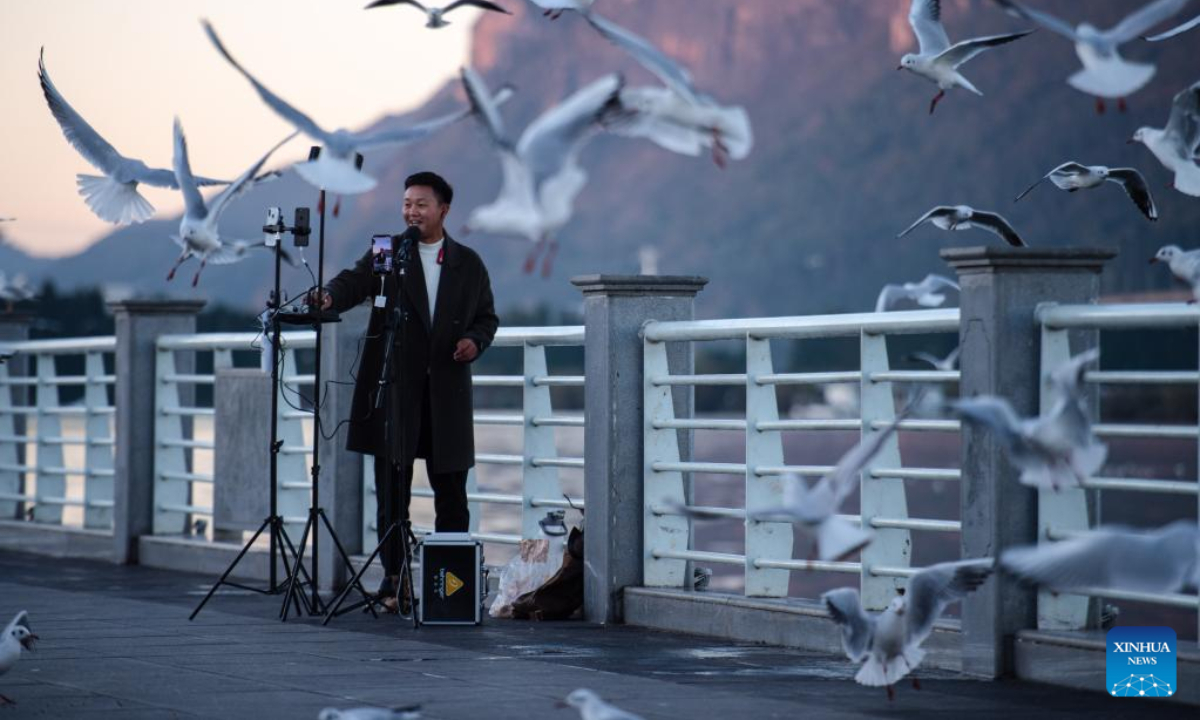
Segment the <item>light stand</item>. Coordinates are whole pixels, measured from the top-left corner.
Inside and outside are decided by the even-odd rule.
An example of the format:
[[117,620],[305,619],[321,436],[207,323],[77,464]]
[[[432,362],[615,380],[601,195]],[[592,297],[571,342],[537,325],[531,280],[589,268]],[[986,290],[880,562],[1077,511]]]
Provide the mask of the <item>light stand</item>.
[[386,316],[384,342],[384,351],[374,406],[374,411],[383,411],[384,425],[384,464],[389,475],[381,485],[385,488],[384,497],[376,500],[384,503],[384,516],[390,519],[389,525],[372,552],[353,579],[331,605],[323,624],[327,625],[333,618],[365,606],[371,609],[381,598],[368,598],[343,609],[342,605],[352,588],[357,585],[370,566],[392,539],[393,534],[400,533],[401,564],[396,593],[398,604],[402,594],[406,595],[414,629],[419,628],[419,616],[411,563],[412,545],[411,522],[397,523],[394,519],[399,501],[399,484],[397,474],[402,482],[409,459],[405,457],[405,426],[403,414],[400,419],[400,459],[395,458],[391,429],[393,415],[391,385],[401,386],[401,365],[393,360],[393,351],[398,327],[401,347],[406,348],[407,311],[403,301],[407,270],[411,256],[412,237],[405,236],[401,241],[391,275],[397,279],[392,286],[395,302],[384,301]]
[[[274,249],[274,286],[267,303],[268,324],[263,328],[270,344],[271,384],[269,466],[269,514],[191,614],[188,620],[193,620],[223,584],[261,594],[273,595],[294,584],[295,572],[289,568],[288,552],[296,554],[295,548],[286,531],[283,518],[278,514],[278,455],[284,442],[278,439],[278,399],[281,391],[279,369],[281,290],[282,235],[286,232],[292,233],[298,246],[307,245],[307,239],[311,231],[308,220],[308,208],[296,208],[294,226],[288,227],[283,223],[280,208],[269,208],[267,225],[263,227],[266,245]],[[268,532],[269,544],[269,585],[267,589],[256,588],[228,580],[231,574],[264,531]],[[285,580],[281,585],[278,581],[277,565],[280,561],[284,567]],[[298,569],[308,581],[307,571],[302,567]]]
[[[322,363],[322,327],[323,323],[340,321],[336,314],[323,311],[319,307],[310,312],[312,325],[315,332],[314,394],[313,399],[314,433],[311,473],[311,498],[308,516],[291,573],[294,578],[301,569],[306,547],[311,537],[311,579],[307,580],[311,588],[311,595],[306,605],[311,616],[325,614],[325,607],[319,595],[319,526],[323,525],[329,534],[345,566],[353,576],[354,568],[333,526],[319,502],[320,456],[319,452],[322,436],[320,427]],[[325,246],[326,190],[322,187],[318,209],[319,217],[317,289],[324,297],[324,258]],[[296,603],[303,596],[300,583],[293,582],[288,585],[280,614],[281,620],[287,621],[290,603]],[[356,587],[365,599],[370,596],[355,575],[350,587]],[[319,156],[320,148],[315,146],[310,150],[309,161],[315,160]],[[360,154],[357,159],[359,168],[363,160]]]

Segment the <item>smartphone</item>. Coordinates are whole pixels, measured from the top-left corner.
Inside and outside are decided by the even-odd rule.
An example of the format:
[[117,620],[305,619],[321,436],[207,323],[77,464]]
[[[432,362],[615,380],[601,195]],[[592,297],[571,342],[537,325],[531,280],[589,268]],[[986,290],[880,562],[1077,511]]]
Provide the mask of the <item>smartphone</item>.
[[393,270],[394,255],[393,250],[393,236],[389,234],[377,234],[372,237],[372,270],[375,274],[384,275],[391,274]]

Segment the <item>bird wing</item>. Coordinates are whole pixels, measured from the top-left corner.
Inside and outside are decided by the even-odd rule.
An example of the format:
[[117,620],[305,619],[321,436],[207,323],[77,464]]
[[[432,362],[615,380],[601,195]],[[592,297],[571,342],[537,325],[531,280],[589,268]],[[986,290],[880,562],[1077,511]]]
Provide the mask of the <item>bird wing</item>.
[[185,215],[197,219],[202,219],[208,216],[208,209],[199,191],[191,170],[186,140],[179,118],[176,116],[173,127],[174,147],[173,162],[174,172],[177,184],[183,195],[185,206]]
[[1085,368],[1088,364],[1095,362],[1099,359],[1099,349],[1093,348],[1076,355],[1052,370],[1050,376],[1051,384],[1062,396],[1073,399],[1079,396]]
[[910,293],[901,284],[887,284],[881,290],[877,298],[874,312],[878,313],[887,311],[896,301],[910,296]]
[[938,216],[955,213],[955,208],[948,206],[936,206],[922,216],[906,229],[897,235],[898,238],[906,235],[922,224]]
[[537,186],[563,169],[604,118],[606,112],[619,108],[619,94],[624,81],[618,74],[610,74],[599,79],[579,90],[535,119],[523,132],[516,146],[516,154],[529,169]]
[[253,247],[265,247],[265,241],[252,242],[241,240],[222,241],[221,247],[207,255],[205,261],[212,265],[228,265],[236,263],[246,258],[248,250]]
[[940,0],[912,0],[908,17],[909,22],[918,40],[920,55],[933,55],[941,53],[950,46],[950,42],[941,20],[941,5]]
[[468,66],[461,69],[461,77],[464,89],[470,103],[472,110],[480,119],[493,143],[502,147],[510,146],[510,142],[507,138],[506,131],[496,98],[490,91],[482,77],[472,68]]
[[28,612],[23,610],[19,612],[6,627],[3,635],[7,638],[17,626],[23,626],[31,630],[28,621]]
[[511,15],[511,12],[495,3],[484,0],[456,0],[443,8],[443,14],[462,6],[466,6],[477,7],[482,9],[501,13]]
[[956,365],[963,346],[959,344],[945,357],[935,367],[942,369],[952,370]]
[[1171,111],[1164,134],[1178,137],[1181,145],[1194,157],[1200,146],[1200,82],[1197,82],[1176,94],[1173,99]]
[[89,163],[106,174],[113,174],[126,160],[115,148],[96,132],[63,97],[51,80],[44,64],[44,47],[39,58],[39,78],[43,92],[49,107],[67,140]]
[[906,594],[907,640],[911,643],[920,644],[931,632],[936,621],[948,604],[962,598],[982,585],[993,571],[994,561],[989,558],[981,560],[968,560],[937,564],[924,569],[913,575],[908,584]]
[[1188,31],[1200,25],[1200,14],[1198,16],[1172,29],[1160,34],[1146,37],[1146,41],[1157,42],[1171,38]]
[[428,9],[422,4],[416,0],[376,0],[363,8],[370,9],[387,6],[407,4],[417,8],[423,12],[428,13]]
[[822,599],[832,619],[841,627],[843,646],[847,656],[852,662],[860,662],[864,660],[870,648],[875,628],[875,619],[865,614],[862,610],[858,591],[851,588],[840,588],[822,594]]
[[1120,185],[1143,214],[1150,220],[1157,220],[1158,216],[1157,209],[1145,178],[1135,168],[1112,168],[1107,179]]
[[299,132],[294,132],[268,150],[260,159],[218,194],[210,203],[210,211],[218,219],[232,201],[243,194],[255,185],[255,178],[261,168],[274,152],[280,147],[295,137]]
[[899,426],[911,413],[916,405],[915,401],[909,403],[885,428],[864,439],[841,457],[833,471],[821,478],[811,491],[815,493],[825,492],[824,485],[835,499],[837,506],[857,488],[862,470],[882,449],[885,442],[897,431]]
[[648,70],[674,91],[691,102],[698,103],[700,99],[696,90],[689,72],[682,66],[667,56],[653,44],[621,26],[594,13],[586,13],[585,18],[600,34],[629,53],[636,61]]
[[1003,238],[1009,244],[1016,247],[1027,247],[1026,243],[1005,219],[997,213],[974,211],[971,218],[972,224],[988,230]]
[[1190,0],[1156,0],[1145,5],[1122,19],[1117,25],[1103,33],[1106,38],[1118,44],[1127,42],[1141,36],[1152,27],[1179,13]]
[[354,136],[354,145],[361,149],[382,145],[393,144],[407,145],[423,139],[468,116],[473,112],[468,108],[406,127],[363,134]]
[[944,276],[933,274],[929,274],[921,280],[918,286],[922,291],[927,293],[939,290],[952,289],[957,291],[961,289],[958,283]]
[[978,423],[998,433],[1009,436],[1019,434],[1022,422],[1006,399],[989,395],[983,395],[959,400],[953,404],[954,409],[966,420]]
[[1032,33],[1034,31],[1023,31],[1023,32],[1004,34],[970,39],[958,42],[938,55],[936,59],[949,63],[952,67],[956,68],[988,49],[1014,41]]
[[1011,0],[992,0],[1006,10],[1009,14],[1035,23],[1051,31],[1059,34],[1073,41],[1077,41],[1078,37],[1075,27],[1069,23],[1051,14],[1030,8],[1021,3]]
[[1047,179],[1051,178],[1053,175],[1061,173],[1080,173],[1087,172],[1088,168],[1081,164],[1072,161],[1068,161],[1054,168],[1028,187],[1015,198],[1013,202],[1018,202],[1036,187]]
[[236,61],[225,47],[209,22],[205,19],[202,23],[208,38],[226,60],[249,81],[264,102],[281,117],[314,140],[323,144],[329,141],[330,134],[322,129],[310,118],[270,91]]

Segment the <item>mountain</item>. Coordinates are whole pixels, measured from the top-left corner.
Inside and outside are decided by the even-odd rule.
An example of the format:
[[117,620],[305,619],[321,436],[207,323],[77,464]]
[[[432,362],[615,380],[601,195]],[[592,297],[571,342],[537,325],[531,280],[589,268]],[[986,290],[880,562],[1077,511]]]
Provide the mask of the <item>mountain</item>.
[[[364,251],[372,233],[397,229],[403,177],[419,169],[437,169],[457,187],[449,231],[479,250],[491,270],[499,308],[578,304],[579,297],[568,278],[589,272],[635,273],[641,246],[658,248],[662,273],[705,275],[712,280],[697,302],[701,316],[781,315],[868,309],[882,283],[950,271],[937,256],[940,247],[998,242],[991,235],[922,229],[898,241],[894,236],[933,205],[962,203],[1002,212],[1033,245],[1105,245],[1122,251],[1103,278],[1105,291],[1127,293],[1169,286],[1168,274],[1145,263],[1159,245],[1196,243],[1200,201],[1166,188],[1170,177],[1143,147],[1124,143],[1139,125],[1164,125],[1174,93],[1197,79],[1194,39],[1127,45],[1126,57],[1159,64],[1152,83],[1130,99],[1128,112],[1095,113],[1092,101],[1063,82],[1079,66],[1069,42],[1045,30],[980,56],[963,69],[986,96],[952,90],[931,117],[926,110],[936,87],[896,68],[899,56],[913,49],[906,0],[602,0],[596,9],[644,35],[690,68],[699,86],[725,103],[745,105],[751,115],[757,143],[749,158],[720,171],[708,158],[678,157],[647,143],[606,136],[594,140],[582,155],[591,180],[578,202],[576,217],[559,235],[561,248],[551,279],[526,277],[520,267],[530,246],[522,240],[455,233],[471,208],[494,198],[500,184],[499,165],[475,122],[460,123],[428,142],[367,160],[367,169],[382,181],[376,192],[343,201],[341,219],[330,220],[326,267],[331,275]],[[510,81],[519,92],[503,110],[510,128],[521,127],[579,86],[607,72],[621,71],[631,86],[656,81],[573,14],[552,22],[514,0],[514,17],[487,14],[475,27],[471,60],[493,86]],[[190,293],[187,274],[172,287],[162,281],[178,249],[166,240],[178,221],[170,218],[116,231],[84,252],[52,265],[60,284],[128,282],[147,292]],[[1132,165],[1146,173],[1162,214],[1159,223],[1146,222],[1115,186],[1070,195],[1042,186],[1016,206],[1011,198],[1050,169],[1068,158],[1091,164]],[[205,270],[201,293],[234,305],[259,306],[271,280],[267,259]],[[267,205],[314,205],[314,192],[291,174],[233,207],[223,225],[255,237]],[[943,18],[952,39],[1023,29],[1024,25],[985,2],[943,0]],[[380,119],[378,128],[430,117],[465,102],[453,82],[415,114]],[[1141,1],[1097,0],[1085,4],[1090,21],[1112,25]],[[1080,3],[1048,0],[1037,5],[1066,18],[1079,19]],[[297,292],[309,285],[306,272],[292,270],[285,282]]]

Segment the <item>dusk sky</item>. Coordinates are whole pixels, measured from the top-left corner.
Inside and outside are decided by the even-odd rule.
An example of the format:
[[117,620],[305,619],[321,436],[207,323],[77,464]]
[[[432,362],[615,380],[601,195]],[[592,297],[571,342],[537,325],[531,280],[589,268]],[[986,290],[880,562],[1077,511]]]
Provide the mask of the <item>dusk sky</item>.
[[[35,2],[6,0],[0,13],[0,83],[6,90],[0,139],[0,215],[19,219],[4,228],[7,240],[34,255],[74,254],[115,228],[92,215],[76,190],[75,173],[98,174],[66,141],[46,105],[36,78],[39,47],[45,46],[48,73],[62,94],[118,151],[155,167],[171,168],[171,120],[178,114],[187,134],[193,167],[198,174],[233,178],[290,131],[207,42],[198,20],[210,19],[233,54],[266,85],[326,127],[362,127],[384,115],[414,109],[456,72],[467,58],[469,32],[479,13],[471,8],[453,12],[449,28],[426,30],[422,14],[410,7],[364,11],[365,0],[39,0]],[[161,218],[183,208],[176,191],[141,187]],[[298,138],[277,154],[277,164],[288,163],[307,152],[308,143]]]

